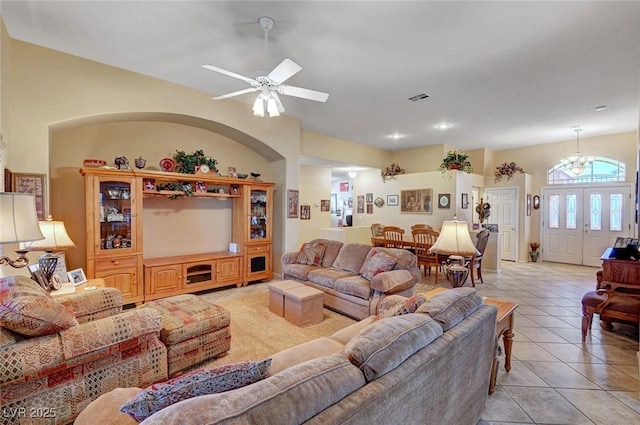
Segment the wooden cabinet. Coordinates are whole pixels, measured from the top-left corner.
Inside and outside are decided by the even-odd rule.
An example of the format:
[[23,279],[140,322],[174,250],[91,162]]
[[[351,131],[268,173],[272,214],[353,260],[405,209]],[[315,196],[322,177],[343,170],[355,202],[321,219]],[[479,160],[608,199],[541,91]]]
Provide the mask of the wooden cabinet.
[[242,255],[228,252],[219,252],[215,253],[144,259],[145,284],[146,288],[145,301],[186,293],[190,293],[233,284],[241,285],[242,281],[241,265],[242,261]]
[[[116,287],[122,291],[126,303],[138,303],[168,296],[235,284],[240,286],[252,281],[272,278],[272,233],[273,183],[217,176],[212,174],[184,174],[144,170],[121,170],[97,168],[83,168],[79,171],[85,178],[86,254],[87,278],[104,277],[107,286]],[[238,245],[239,253],[223,252],[151,259],[144,259],[142,223],[143,199],[159,197],[173,198],[183,196],[209,198],[213,202],[232,200],[232,222],[217,225],[231,227],[231,241]]]
[[126,171],[96,168],[85,168],[80,171],[85,177],[85,194],[86,254],[87,278],[104,278],[106,286],[118,288],[122,292],[125,303],[140,303],[144,301],[144,291],[142,275],[142,254],[140,210],[141,187],[131,171]]
[[253,182],[249,185],[244,187],[241,198],[234,200],[233,241],[239,245],[241,251],[244,255],[244,263],[243,284],[253,281],[272,278],[273,274],[272,263],[272,251],[273,237],[272,233],[273,189],[273,184],[257,182]]

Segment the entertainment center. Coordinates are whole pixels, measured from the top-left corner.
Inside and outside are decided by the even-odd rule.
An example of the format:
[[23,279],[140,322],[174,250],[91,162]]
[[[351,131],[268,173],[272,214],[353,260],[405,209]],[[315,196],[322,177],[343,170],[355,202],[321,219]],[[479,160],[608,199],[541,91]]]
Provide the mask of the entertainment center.
[[[257,180],[218,176],[212,172],[188,174],[161,171],[83,167],[79,170],[85,181],[86,271],[87,278],[103,278],[107,286],[118,288],[123,294],[126,303],[138,304],[155,299],[231,285],[243,286],[252,281],[272,278],[272,201],[274,184]],[[171,199],[182,197],[204,198],[213,202],[232,201],[231,241],[237,246],[237,252],[224,251],[152,258],[144,257],[142,227],[143,199],[156,197]],[[220,222],[210,225],[221,226]]]

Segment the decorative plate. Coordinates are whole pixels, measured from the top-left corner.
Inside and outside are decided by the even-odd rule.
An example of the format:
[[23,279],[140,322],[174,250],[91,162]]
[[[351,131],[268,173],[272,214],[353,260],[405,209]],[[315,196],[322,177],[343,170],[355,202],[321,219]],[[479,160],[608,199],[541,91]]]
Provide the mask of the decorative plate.
[[176,165],[175,161],[171,158],[167,157],[168,158],[164,158],[160,161],[159,165],[162,170],[162,171],[169,172],[173,172],[175,169]]
[[82,164],[86,167],[100,167],[105,166],[107,165],[106,161],[98,159],[85,159]]
[[385,203],[383,199],[379,197],[375,199],[374,204],[378,207],[382,207],[384,204]]

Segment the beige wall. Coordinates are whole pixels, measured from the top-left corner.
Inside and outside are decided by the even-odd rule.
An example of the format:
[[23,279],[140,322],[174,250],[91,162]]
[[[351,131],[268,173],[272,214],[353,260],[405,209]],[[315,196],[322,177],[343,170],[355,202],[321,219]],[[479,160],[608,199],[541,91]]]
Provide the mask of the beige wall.
[[355,143],[353,142],[303,130],[301,133],[301,141],[300,154],[306,156],[316,158],[373,167],[381,168],[390,164],[392,156],[390,152],[380,149]]
[[331,193],[331,170],[327,168],[317,167],[301,166],[300,171],[300,205],[309,205],[311,209],[311,216],[310,220],[300,220],[299,233],[298,242],[300,246],[303,243],[319,237],[319,228],[331,227],[331,215],[329,211],[321,211],[320,204],[320,200],[329,200]]

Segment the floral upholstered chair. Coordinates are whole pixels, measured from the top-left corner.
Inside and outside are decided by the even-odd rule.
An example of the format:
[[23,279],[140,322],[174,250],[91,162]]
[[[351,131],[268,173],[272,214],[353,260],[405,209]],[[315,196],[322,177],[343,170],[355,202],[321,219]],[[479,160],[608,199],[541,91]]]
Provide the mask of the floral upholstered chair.
[[150,309],[133,309],[122,312],[123,297],[116,288],[102,288],[53,298],[36,283],[25,276],[14,276],[0,279],[0,358],[2,362],[0,378],[0,402],[5,412],[41,412],[48,418],[39,418],[37,424],[66,424],[72,422],[82,409],[103,393],[119,387],[144,386],[167,378],[167,359],[166,348],[158,338],[162,326],[159,313]]

